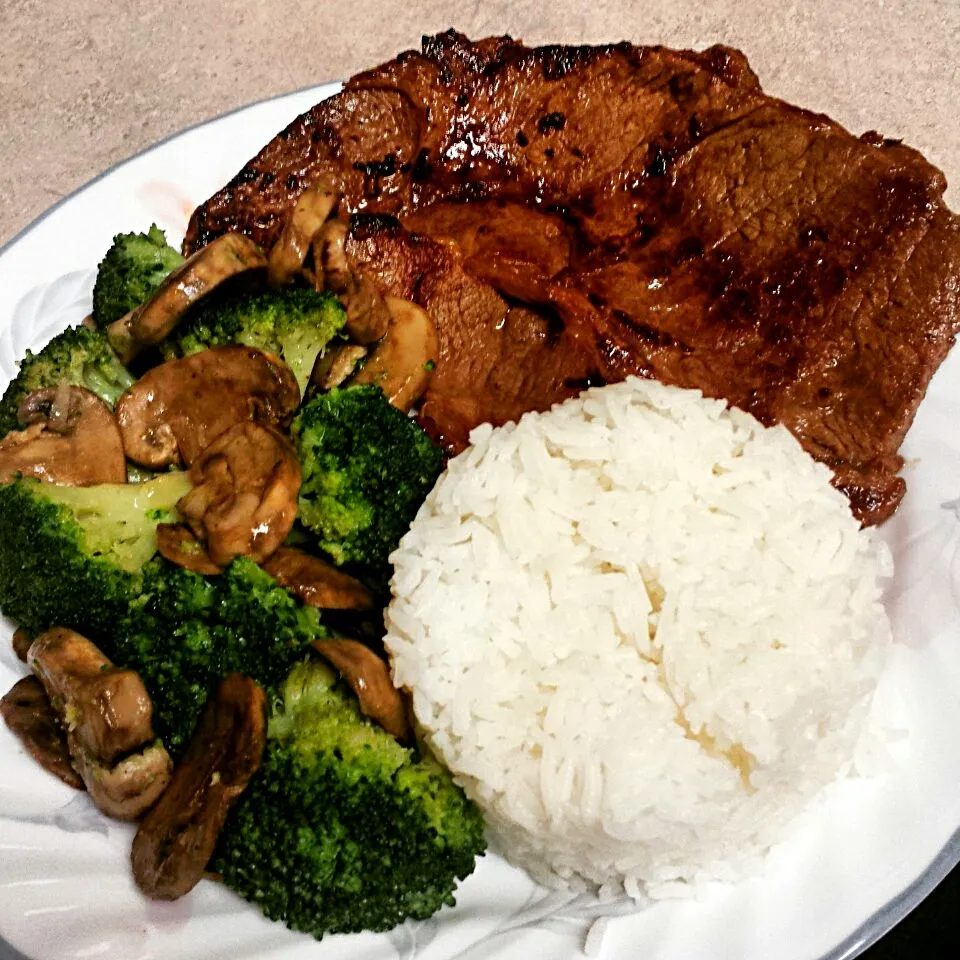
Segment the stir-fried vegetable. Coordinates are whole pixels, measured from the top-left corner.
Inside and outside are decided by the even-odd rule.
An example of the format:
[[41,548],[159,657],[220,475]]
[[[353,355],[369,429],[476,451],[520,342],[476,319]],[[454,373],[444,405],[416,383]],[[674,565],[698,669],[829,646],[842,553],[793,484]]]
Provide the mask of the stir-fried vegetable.
[[183,262],[183,258],[177,250],[167,244],[164,232],[153,223],[146,233],[117,234],[99,266],[93,293],[93,319],[99,329],[103,329],[150,298],[170,272]]

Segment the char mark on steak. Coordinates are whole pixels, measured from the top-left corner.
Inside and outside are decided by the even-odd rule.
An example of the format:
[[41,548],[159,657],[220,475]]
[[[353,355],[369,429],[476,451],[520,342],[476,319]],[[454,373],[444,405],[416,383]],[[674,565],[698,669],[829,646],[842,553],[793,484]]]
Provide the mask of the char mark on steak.
[[858,139],[828,118],[765,95],[742,53],[720,46],[698,53],[632,45],[527,48],[503,36],[473,43],[451,30],[348,82],[342,92],[299,117],[193,216],[184,245],[188,253],[229,229],[272,243],[300,192],[324,173],[336,176],[353,219],[351,253],[390,294],[411,297],[433,314],[441,338],[441,358],[423,409],[423,423],[455,450],[477,422],[501,422],[569,396],[578,384],[641,374],[724,398],[768,423],[784,423],[811,454],[830,466],[860,520],[880,523],[895,510],[905,490],[897,452],[934,371],[952,346],[960,315],[960,221],[943,205],[944,177],[915,150],[871,132]]

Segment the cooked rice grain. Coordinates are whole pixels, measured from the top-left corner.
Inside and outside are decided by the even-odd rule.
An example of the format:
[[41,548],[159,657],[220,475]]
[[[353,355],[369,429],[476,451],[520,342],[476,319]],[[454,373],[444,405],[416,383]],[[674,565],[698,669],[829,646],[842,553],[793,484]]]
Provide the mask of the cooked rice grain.
[[890,634],[877,580],[890,572],[888,552],[854,521],[845,498],[830,486],[830,471],[807,455],[785,428],[765,428],[749,415],[693,392],[635,379],[593,390],[544,414],[528,414],[516,425],[476,428],[469,448],[450,463],[397,550],[387,640],[396,682],[412,691],[416,716],[429,743],[484,811],[502,852],[544,882],[621,883],[632,894],[668,895],[699,879],[738,879],[822,787],[847,772]]

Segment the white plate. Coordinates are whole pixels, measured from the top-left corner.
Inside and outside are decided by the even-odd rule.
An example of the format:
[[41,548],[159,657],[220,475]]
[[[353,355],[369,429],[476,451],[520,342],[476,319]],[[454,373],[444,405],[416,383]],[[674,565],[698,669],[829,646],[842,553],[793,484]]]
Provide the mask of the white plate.
[[[545,891],[495,856],[487,855],[458,892],[458,905],[421,924],[409,923],[388,935],[329,936],[321,944],[268,921],[223,888],[208,882],[174,905],[149,903],[138,895],[128,873],[129,828],[103,819],[86,800],[40,770],[3,727],[0,736],[0,936],[19,951],[36,958],[225,958],[412,958],[577,958],[584,947],[604,958],[642,957],[646,960],[846,960],[855,956],[899,920],[960,860],[960,676],[957,548],[960,543],[960,511],[949,504],[960,495],[960,352],[955,352],[938,374],[906,443],[908,495],[896,517],[883,528],[899,567],[887,597],[898,641],[878,693],[873,720],[888,730],[902,730],[871,778],[836,784],[770,855],[763,877],[734,886],[713,888],[696,901],[660,903],[642,911],[622,902],[599,905],[590,897]],[[192,209],[232,176],[278,129],[337,87],[327,86],[257,104],[186,132],[115,168],[52,209],[0,252],[0,378],[8,381],[17,356],[88,313],[94,266],[115,233],[159,223],[177,243]],[[24,670],[11,653],[7,624],[0,635],[0,687],[5,691]]]

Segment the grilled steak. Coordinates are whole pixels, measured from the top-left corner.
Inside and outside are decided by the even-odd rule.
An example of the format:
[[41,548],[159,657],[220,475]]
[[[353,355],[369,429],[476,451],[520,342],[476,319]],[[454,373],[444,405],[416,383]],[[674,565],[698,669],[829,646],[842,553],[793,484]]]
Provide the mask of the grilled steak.
[[419,414],[421,423],[434,438],[453,451],[464,447],[471,427],[487,421],[499,424],[516,419],[529,409],[548,409],[551,404],[580,392],[596,371],[594,351],[585,349],[565,326],[531,307],[509,302],[492,287],[465,272],[461,249],[409,231],[380,217],[354,216],[347,244],[348,257],[363,271],[393,295],[416,301],[428,312],[437,326],[440,350],[435,371]]
[[324,171],[339,177],[355,224],[349,250],[392,293],[414,299],[432,313],[440,331],[442,357],[421,414],[426,426],[455,449],[479,421],[503,422],[528,409],[543,408],[588,384],[637,374],[704,391],[746,409],[764,422],[785,424],[811,454],[830,466],[860,520],[878,523],[894,512],[905,490],[897,452],[932,375],[949,350],[960,322],[960,220],[942,205],[945,180],[918,152],[872,133],[857,138],[829,119],[766,96],[741,53],[721,46],[698,53],[629,46],[527,48],[505,37],[473,43],[450,31],[348,82],[343,92],[299,117],[193,216],[185,243],[187,253],[231,229],[270,244],[299,193]]

